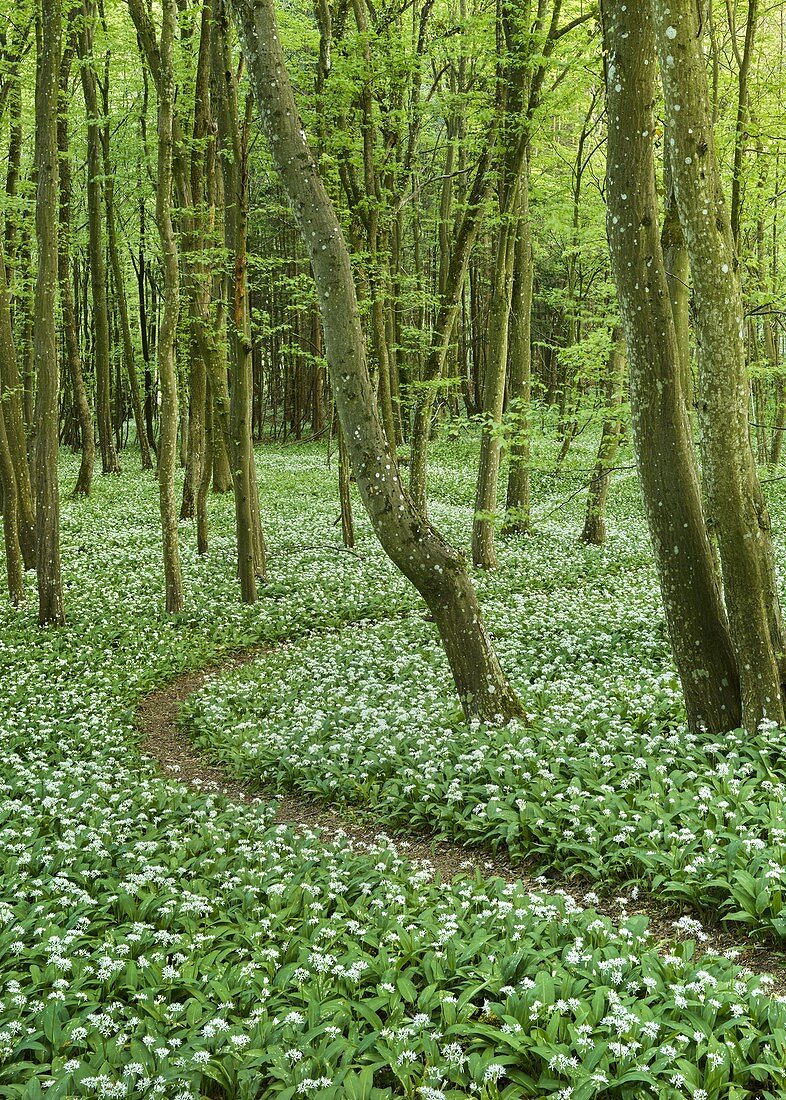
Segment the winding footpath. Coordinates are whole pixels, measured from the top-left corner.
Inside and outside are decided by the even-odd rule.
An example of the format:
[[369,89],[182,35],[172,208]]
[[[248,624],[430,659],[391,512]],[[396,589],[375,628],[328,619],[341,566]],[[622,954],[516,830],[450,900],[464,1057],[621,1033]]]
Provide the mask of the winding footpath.
[[435,835],[390,833],[380,828],[371,809],[360,806],[351,820],[325,804],[290,791],[251,790],[196,750],[178,724],[180,705],[209,680],[265,657],[274,647],[255,645],[195,671],[183,672],[141,699],[136,711],[136,726],[142,738],[141,751],[158,764],[163,775],[204,792],[214,791],[241,805],[277,803],[276,823],[306,830],[318,830],[326,843],[344,836],[356,850],[372,852],[384,843],[393,844],[398,852],[412,863],[431,867],[433,876],[447,882],[458,876],[497,877],[522,884],[526,890],[537,893],[567,893],[579,899],[588,892],[602,893],[602,900],[592,907],[617,923],[633,915],[646,914],[654,939],[668,952],[670,944],[686,939],[697,939],[699,951],[720,954],[734,953],[740,966],[774,977],[773,993],[786,994],[786,952],[772,945],[743,942],[723,927],[704,928],[699,921],[650,893],[640,891],[635,897],[612,896],[595,881],[552,877],[532,877],[524,864],[515,864],[501,853],[478,847],[469,848]]

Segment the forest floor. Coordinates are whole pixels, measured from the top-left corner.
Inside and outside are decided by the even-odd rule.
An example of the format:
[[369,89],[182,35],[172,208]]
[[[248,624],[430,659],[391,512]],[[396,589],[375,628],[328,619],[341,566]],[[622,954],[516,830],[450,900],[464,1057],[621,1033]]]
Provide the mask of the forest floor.
[[[63,631],[38,631],[30,610],[0,610],[0,862],[0,1096],[116,1096],[380,1100],[389,1097],[711,1098],[778,1097],[786,1087],[786,1000],[760,970],[780,972],[781,880],[786,864],[786,770],[777,732],[710,740],[686,732],[634,479],[626,474],[614,483],[608,547],[587,549],[577,539],[591,446],[578,446],[558,473],[549,447],[538,454],[535,534],[503,545],[500,572],[478,578],[481,599],[503,661],[533,721],[501,731],[463,723],[437,639],[416,598],[385,560],[359,514],[357,554],[337,547],[335,477],[321,448],[264,448],[257,454],[272,578],[256,608],[239,605],[234,577],[230,500],[211,500],[211,553],[197,557],[190,524],[181,525],[188,610],[174,620],[163,613],[156,485],[128,460],[122,477],[99,480],[92,500],[64,504],[63,542],[69,623]],[[467,545],[475,443],[468,439],[437,450],[432,469],[433,517],[451,538]],[[784,501],[772,500],[776,531],[784,528]],[[737,940],[751,952],[742,960],[727,947]]]
[[[242,775],[234,776],[205,749],[199,750],[181,720],[181,710],[201,688],[253,663],[265,668],[265,659],[284,648],[290,656],[299,639],[290,638],[274,649],[255,646],[234,653],[223,660],[204,669],[183,673],[141,699],[135,723],[143,738],[140,750],[158,763],[163,772],[202,791],[215,791],[237,803],[255,805],[275,798],[275,823],[296,828],[318,829],[322,839],[346,838],[355,850],[371,852],[380,841],[379,821],[373,803],[354,804],[337,811],[332,802],[299,794],[297,788],[280,791],[271,785],[259,789],[259,783]],[[744,938],[725,926],[685,918],[684,910],[663,897],[637,887],[627,896],[620,897],[613,884],[559,875],[528,876],[526,862],[511,860],[505,847],[493,849],[487,845],[457,843],[425,827],[414,831],[397,821],[390,838],[406,859],[430,870],[432,880],[449,881],[457,876],[495,876],[530,890],[561,888],[572,893],[597,891],[596,912],[618,922],[630,916],[646,916],[650,933],[665,954],[673,942],[699,936],[703,950],[731,954],[740,965],[775,979],[769,990],[771,994],[786,994],[786,954],[771,936],[763,943]]]

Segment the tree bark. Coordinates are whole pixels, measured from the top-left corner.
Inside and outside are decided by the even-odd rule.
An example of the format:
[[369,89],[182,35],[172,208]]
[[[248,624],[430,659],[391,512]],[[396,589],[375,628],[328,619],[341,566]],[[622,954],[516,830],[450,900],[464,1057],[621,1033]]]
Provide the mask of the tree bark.
[[308,145],[284,61],[272,0],[236,0],[235,7],[241,38],[270,150],[310,255],[323,317],[326,350],[338,411],[361,498],[384,550],[424,597],[438,627],[465,713],[493,721],[521,716],[521,707],[502,671],[482,619],[480,608],[461,556],[422,518],[405,490],[379,418],[368,368],[351,265],[343,234]]
[[67,105],[68,88],[72,51],[68,47],[64,52],[60,74],[60,109],[58,117],[59,181],[58,274],[66,357],[79,423],[81,451],[80,468],[73,491],[75,496],[90,496],[95,458],[95,442],[92,415],[85,385],[77,330],[71,268],[70,244],[72,192]]
[[[133,415],[141,457],[142,470],[152,470],[152,458],[148,438],[131,334],[125,283],[117,240],[114,200],[114,180],[110,157],[108,126],[104,125],[102,129],[102,151],[105,180],[104,193],[106,216],[108,251],[112,273],[121,339],[123,364],[129,385]],[[104,111],[108,115],[107,91],[105,87]],[[121,396],[118,391],[118,403]]]
[[83,8],[82,32],[78,40],[82,85],[87,118],[87,192],[90,278],[93,315],[95,372],[96,380],[96,407],[99,444],[103,474],[118,474],[120,470],[112,429],[110,395],[110,350],[106,271],[104,253],[101,136],[101,128],[95,76],[93,69],[92,29],[94,14],[92,0],[85,0]]
[[629,358],[633,436],[647,519],[660,580],[665,617],[691,728],[719,733],[738,726],[741,716],[736,663],[703,510],[698,471],[682,390],[679,354],[660,241],[653,144],[655,133],[653,105],[656,101],[653,27],[648,3],[634,4],[604,0],[602,14],[606,67],[608,130],[607,169],[607,230]]
[[160,235],[163,273],[163,311],[158,340],[158,364],[161,392],[161,421],[158,464],[159,493],[162,530],[167,613],[182,613],[184,602],[178,540],[178,522],[175,495],[175,471],[178,423],[178,399],[175,355],[179,306],[179,275],[177,243],[172,222],[172,140],[174,105],[174,79],[172,65],[172,51],[176,20],[175,0],[164,0],[162,7],[162,26],[160,44],[161,69],[158,89],[158,158],[156,204],[156,219]]
[[252,434],[253,381],[247,282],[247,122],[241,130],[238,114],[236,79],[229,51],[227,14],[222,0],[217,1],[213,26],[213,100],[218,129],[221,171],[223,176],[225,243],[232,264],[225,280],[225,297],[230,306],[228,310],[232,373],[232,387],[229,406],[229,434],[226,438],[234,485],[238,550],[238,570],[243,602],[254,603],[257,598],[257,581],[266,578],[266,551],[259,507]]
[[0,401],[0,483],[2,487],[4,542],[5,546],[7,582],[10,602],[15,606],[19,606],[25,600],[24,577],[24,569],[19,540],[18,501],[16,479],[5,423],[3,404]]
[[722,568],[725,599],[740,680],[743,724],[753,734],[763,720],[786,723],[783,695],[784,665],[784,635],[774,570],[770,523],[750,446],[749,391],[745,357],[745,322],[732,231],[716,162],[712,116],[698,10],[687,0],[653,0],[652,12],[665,104],[665,126],[673,149],[672,170],[676,198],[689,256],[696,304],[695,321],[701,394],[702,451],[705,482]]
[[58,89],[62,34],[60,0],[41,0],[38,46],[36,101],[35,158],[37,181],[35,226],[38,258],[34,303],[34,360],[37,382],[35,411],[36,483],[36,556],[40,625],[62,625],[65,621],[60,562],[60,522],[58,477],[59,371],[57,349],[56,314],[58,271],[58,158],[57,135]]
[[521,186],[519,219],[515,253],[509,341],[510,409],[514,419],[514,438],[511,442],[506,502],[506,513],[503,529],[506,533],[526,534],[531,528],[530,459],[531,341],[531,322],[534,270],[529,212],[529,176],[527,163]]
[[602,545],[606,537],[606,505],[612,470],[619,447],[621,427],[620,409],[622,401],[625,355],[624,337],[620,325],[615,325],[612,335],[612,342],[607,363],[605,385],[605,409],[600,441],[595,466],[589,488],[585,518],[581,540],[589,544]]
[[13,465],[17,495],[19,539],[24,562],[27,568],[34,568],[36,549],[36,529],[34,496],[27,456],[27,446],[23,405],[23,386],[17,363],[12,324],[10,298],[8,290],[3,252],[0,245],[0,393],[11,461]]

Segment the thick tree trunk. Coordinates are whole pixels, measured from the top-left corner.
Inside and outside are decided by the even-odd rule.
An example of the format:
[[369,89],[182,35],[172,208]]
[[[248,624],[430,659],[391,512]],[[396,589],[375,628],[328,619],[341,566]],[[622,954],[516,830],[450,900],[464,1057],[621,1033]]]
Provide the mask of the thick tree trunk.
[[608,127],[607,174],[607,228],[629,358],[633,436],[646,513],[658,570],[666,621],[691,727],[717,733],[736,727],[741,719],[738,675],[710,541],[704,517],[698,471],[681,383],[680,359],[658,229],[658,209],[654,161],[655,119],[654,38],[649,5],[604,0],[602,12],[606,67]]
[[764,719],[784,725],[784,635],[774,570],[770,522],[750,447],[749,390],[745,357],[745,323],[732,234],[717,167],[712,118],[698,10],[689,0],[653,0],[652,12],[665,101],[665,127],[673,149],[672,172],[676,198],[689,256],[696,304],[695,320],[701,393],[702,450],[705,483],[722,567],[725,599],[739,674],[744,726],[753,734]]
[[36,98],[35,160],[37,174],[36,211],[36,238],[38,259],[34,305],[34,359],[37,382],[35,411],[36,481],[36,555],[40,625],[62,625],[65,620],[60,567],[60,521],[58,476],[59,374],[57,348],[56,315],[58,273],[58,153],[57,138],[58,84],[61,48],[61,10],[59,0],[41,0]]
[[690,267],[684,234],[680,225],[670,166],[672,154],[667,145],[664,152],[664,214],[661,235],[661,242],[680,362],[681,388],[686,405],[689,411],[693,403],[693,385],[690,352]]
[[606,405],[596,462],[588,492],[587,505],[581,539],[588,544],[603,545],[606,537],[606,505],[612,470],[618,452],[621,428],[620,408],[622,401],[625,355],[624,337],[620,326],[615,326],[612,335],[612,346],[609,353],[605,383],[605,399]]
[[500,667],[482,618],[480,608],[461,556],[421,517],[405,489],[378,415],[367,363],[350,259],[340,226],[306,140],[283,57],[272,0],[235,0],[244,54],[247,60],[270,150],[309,252],[322,311],[326,349],[338,411],[361,497],[383,548],[426,600],[440,633],[465,712],[493,721],[521,715],[521,708]]

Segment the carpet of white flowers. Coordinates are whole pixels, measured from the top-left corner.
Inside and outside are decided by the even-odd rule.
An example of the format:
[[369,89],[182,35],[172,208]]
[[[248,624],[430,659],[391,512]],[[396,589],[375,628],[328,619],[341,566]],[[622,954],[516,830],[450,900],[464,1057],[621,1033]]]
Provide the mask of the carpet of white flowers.
[[[359,557],[336,550],[335,473],[319,450],[282,448],[259,453],[260,476],[272,579],[256,609],[240,606],[234,577],[229,500],[211,501],[212,552],[199,560],[189,524],[181,525],[188,611],[174,620],[164,616],[155,482],[127,465],[122,478],[100,479],[90,502],[63,502],[63,538],[69,624],[62,632],[36,628],[33,608],[0,611],[0,1097],[124,1097],[355,1100],[527,1097],[775,1098],[786,1088],[786,1006],[727,958],[697,955],[692,942],[658,953],[638,916],[616,927],[593,911],[591,898],[529,893],[498,880],[433,884],[384,840],[372,855],[271,824],[269,807],[240,807],[157,776],[139,751],[133,711],[141,693],[240,645],[312,635],[211,686],[190,707],[189,723],[238,772],[341,802],[373,804],[384,822],[427,822],[454,836],[509,844],[512,852],[609,878],[660,874],[700,899],[728,900],[777,932],[781,783],[773,736],[754,749],[734,737],[712,747],[684,733],[632,481],[620,481],[608,550],[588,550],[575,544],[580,501],[551,512],[581,479],[581,451],[561,479],[538,478],[539,534],[505,550],[503,571],[482,581],[483,602],[506,664],[533,717],[533,726],[506,734],[462,726],[430,624],[359,522]],[[472,471],[466,448],[434,465],[435,517],[456,538],[466,541]],[[750,890],[752,910],[734,891]]]

